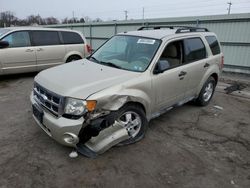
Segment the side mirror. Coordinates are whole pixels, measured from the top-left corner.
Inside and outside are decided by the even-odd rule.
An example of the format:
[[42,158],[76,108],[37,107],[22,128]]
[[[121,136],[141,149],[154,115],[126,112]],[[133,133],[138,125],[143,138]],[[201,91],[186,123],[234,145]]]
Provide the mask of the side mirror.
[[9,42],[5,41],[0,41],[0,49],[6,48],[9,47]]
[[170,65],[168,61],[166,60],[159,60],[157,63],[153,73],[156,74],[162,73],[171,67],[170,66]]

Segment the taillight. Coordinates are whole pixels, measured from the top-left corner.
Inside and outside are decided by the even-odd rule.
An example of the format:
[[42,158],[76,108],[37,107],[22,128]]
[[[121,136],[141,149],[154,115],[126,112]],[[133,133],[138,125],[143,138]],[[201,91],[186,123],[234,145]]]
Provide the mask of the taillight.
[[224,66],[224,55],[222,55],[221,60],[221,68],[220,66],[221,70]]
[[88,44],[87,43],[86,48],[88,53],[91,54],[92,53],[92,49],[90,45]]

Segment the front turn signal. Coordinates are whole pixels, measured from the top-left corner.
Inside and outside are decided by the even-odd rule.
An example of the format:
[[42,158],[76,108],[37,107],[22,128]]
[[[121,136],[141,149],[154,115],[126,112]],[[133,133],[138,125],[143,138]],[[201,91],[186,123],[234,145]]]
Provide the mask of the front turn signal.
[[86,107],[89,112],[93,111],[94,110],[95,110],[97,102],[98,101],[92,100],[87,100],[86,103],[87,101]]

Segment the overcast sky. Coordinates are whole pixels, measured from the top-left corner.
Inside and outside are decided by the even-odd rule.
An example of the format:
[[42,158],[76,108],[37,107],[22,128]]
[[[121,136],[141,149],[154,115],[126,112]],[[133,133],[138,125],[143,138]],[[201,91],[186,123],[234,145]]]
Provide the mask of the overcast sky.
[[[143,16],[143,6],[144,8],[144,15],[145,19],[150,18],[175,17],[184,16],[212,15],[217,14],[227,14],[228,3],[231,0],[159,0],[121,0],[123,1],[115,0],[38,0],[0,0],[0,12],[5,11],[13,11],[18,18],[25,18],[29,15],[33,14],[37,15],[38,14],[43,17],[47,17],[52,16],[57,18],[60,20],[66,17],[70,18],[73,17],[73,13],[77,18],[88,16],[93,19],[98,18],[105,20],[123,20],[125,17],[125,10],[128,10],[128,19],[141,19]],[[250,13],[250,0],[232,0],[231,13]]]

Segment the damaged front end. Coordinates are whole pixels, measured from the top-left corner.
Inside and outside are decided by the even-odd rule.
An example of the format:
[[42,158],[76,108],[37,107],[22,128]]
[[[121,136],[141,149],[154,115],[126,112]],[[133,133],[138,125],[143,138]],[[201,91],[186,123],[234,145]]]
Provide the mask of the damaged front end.
[[126,140],[130,138],[130,137],[129,133],[126,127],[120,122],[115,120],[115,112],[104,112],[97,115],[95,114],[89,114],[84,118],[88,118],[84,124],[78,136],[79,137],[79,141],[77,145],[76,144],[77,151],[85,156],[92,158],[96,157],[99,154],[101,154],[117,144]]
[[[105,90],[105,92],[98,92],[95,94],[90,96],[86,99],[79,99],[82,97],[63,97],[48,90],[36,83],[30,97],[32,105],[33,116],[38,125],[52,138],[62,145],[76,148],[78,152],[88,157],[94,157],[106,151],[115,145],[119,144],[126,144],[133,143],[139,140],[143,137],[143,130],[140,128],[146,123],[146,111],[138,103],[144,104],[144,100],[136,96],[143,96],[142,92],[138,90],[125,91],[131,94],[130,96],[123,94],[122,91],[123,87],[121,85],[115,89]],[[56,114],[52,113],[56,110]]]
[[[84,116],[85,121],[78,135],[80,141],[76,145],[78,152],[88,157],[94,157],[99,154],[103,153],[112,147],[120,143],[127,144],[135,142],[139,140],[143,137],[143,134],[140,134],[141,127],[143,123],[139,112],[133,108],[124,109],[127,106],[132,103],[129,101],[140,101],[140,98],[136,98],[131,96],[125,95],[116,95],[106,95],[102,98],[98,100],[98,104],[93,111],[89,110]],[[136,106],[133,102],[133,107]],[[114,101],[112,102],[106,102],[108,101]],[[134,140],[131,142],[129,141]]]

